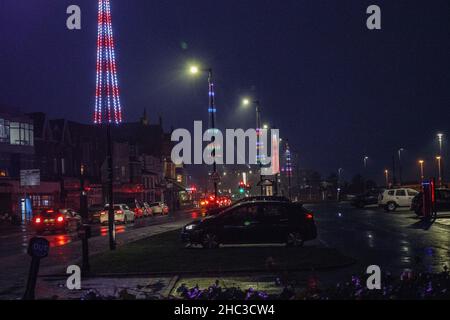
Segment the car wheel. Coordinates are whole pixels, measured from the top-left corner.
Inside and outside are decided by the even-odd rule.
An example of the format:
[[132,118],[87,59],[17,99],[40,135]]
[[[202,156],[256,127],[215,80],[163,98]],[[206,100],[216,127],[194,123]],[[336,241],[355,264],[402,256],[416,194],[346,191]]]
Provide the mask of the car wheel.
[[386,211],[390,212],[394,212],[397,208],[397,204],[394,202],[390,202],[388,203],[387,203],[386,207]]
[[203,248],[207,249],[211,249],[218,248],[219,246],[219,241],[217,235],[216,235],[212,233],[207,233],[203,236],[202,243]]
[[302,237],[299,232],[290,232],[287,236],[286,242],[286,246],[289,247],[302,247],[304,243],[304,241],[302,238]]

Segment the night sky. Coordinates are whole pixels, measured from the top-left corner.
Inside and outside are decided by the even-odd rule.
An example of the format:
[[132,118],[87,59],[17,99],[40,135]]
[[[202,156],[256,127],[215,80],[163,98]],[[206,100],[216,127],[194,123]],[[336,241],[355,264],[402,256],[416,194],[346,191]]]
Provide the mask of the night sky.
[[[382,183],[384,168],[390,166],[392,153],[404,146],[405,178],[413,179],[418,177],[418,157],[426,159],[428,174],[435,173],[433,158],[437,152],[436,132],[450,133],[450,1],[274,0],[111,0],[121,96],[126,121],[136,121],[146,107],[152,123],[157,122],[158,115],[162,116],[166,129],[183,127],[191,130],[194,120],[207,120],[206,78],[191,79],[186,73],[187,63],[197,61],[215,70],[218,128],[254,127],[254,113],[239,107],[241,97],[250,94],[261,101],[263,121],[280,128],[281,136],[290,140],[293,151],[299,154],[302,167],[319,170],[325,176],[342,166],[346,180],[363,169],[363,154],[369,155],[368,175]],[[43,111],[52,117],[87,122],[92,120],[94,101],[97,22],[97,2],[93,0],[0,0],[0,105],[26,112]],[[373,3],[382,8],[382,31],[369,31],[366,27],[366,7]],[[72,4],[80,5],[82,12],[82,31],[66,30],[66,8]]]

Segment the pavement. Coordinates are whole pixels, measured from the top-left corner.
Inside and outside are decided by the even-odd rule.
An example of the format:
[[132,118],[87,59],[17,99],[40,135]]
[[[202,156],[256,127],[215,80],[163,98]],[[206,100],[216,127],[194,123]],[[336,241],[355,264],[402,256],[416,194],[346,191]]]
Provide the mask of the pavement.
[[[358,261],[349,267],[318,271],[314,270],[295,273],[288,276],[301,287],[306,285],[312,278],[321,285],[326,286],[350,279],[351,275],[364,273],[369,265],[378,265],[384,273],[399,275],[405,270],[439,272],[446,266],[450,266],[450,214],[441,214],[434,223],[425,223],[418,219],[414,213],[404,208],[390,214],[377,207],[370,207],[363,209],[352,208],[348,203],[327,203],[325,204],[309,204],[305,206],[313,211],[318,226],[319,236],[314,244],[336,248],[343,254],[354,258]],[[139,276],[99,278],[87,278],[82,280],[82,291],[70,291],[65,289],[65,277],[40,277],[38,285],[38,298],[57,297],[61,299],[79,298],[94,288],[103,296],[119,295],[124,288],[135,297],[168,298],[182,282],[191,285],[198,283],[205,287],[214,283],[214,278],[210,275],[206,278],[178,275],[160,277],[139,275]],[[19,260],[17,255],[12,260],[2,258],[2,267],[0,282],[0,299],[17,298],[17,294],[23,291],[24,281],[17,281],[15,287],[11,285],[12,276],[4,273],[6,269],[17,277],[24,275],[30,259],[22,254]],[[173,218],[160,224],[147,226],[126,231],[118,234],[118,243],[121,245],[159,233],[179,228],[196,215],[184,213],[181,217]],[[61,272],[62,267],[72,263],[77,254],[69,254],[79,250],[80,244],[75,241],[52,250],[52,256],[44,261],[41,273]],[[227,275],[216,275],[222,281],[231,281],[242,287],[251,286],[261,286],[269,290],[277,290],[275,281],[280,275],[270,274],[250,274],[237,276]],[[90,240],[91,254],[107,250],[107,238],[99,236]],[[5,278],[9,278],[9,287],[4,286]]]

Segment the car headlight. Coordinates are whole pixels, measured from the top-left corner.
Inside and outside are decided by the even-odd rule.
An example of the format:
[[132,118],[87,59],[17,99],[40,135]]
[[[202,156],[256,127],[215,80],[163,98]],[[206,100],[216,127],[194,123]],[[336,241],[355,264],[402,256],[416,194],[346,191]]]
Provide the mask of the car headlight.
[[188,225],[184,228],[187,230],[192,230],[197,226],[193,224],[189,225]]

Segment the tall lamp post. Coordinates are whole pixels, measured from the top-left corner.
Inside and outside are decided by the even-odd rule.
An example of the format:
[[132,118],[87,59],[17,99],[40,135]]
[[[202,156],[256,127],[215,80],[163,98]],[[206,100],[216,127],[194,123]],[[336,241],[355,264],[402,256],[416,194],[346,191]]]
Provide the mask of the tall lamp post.
[[422,185],[424,181],[424,160],[419,160],[420,171],[420,175],[421,183]]
[[442,160],[441,156],[437,156],[436,158],[438,165],[439,184],[439,186],[443,187],[442,186],[443,184],[442,175],[442,171],[441,160]]
[[[216,112],[215,101],[215,95],[213,79],[213,75],[212,68],[201,69],[197,66],[191,66],[189,70],[191,74],[195,75],[201,72],[206,72],[208,75],[208,91],[209,101],[208,112],[210,116],[210,129],[214,131],[216,130],[215,123],[215,116]],[[217,166],[215,157],[216,153],[216,142],[214,137],[214,141],[212,141],[213,148],[212,153],[214,159],[213,164],[213,175],[212,177],[214,185],[214,192],[216,199],[218,195],[218,181]]]
[[[367,174],[367,165],[369,158],[368,156],[364,156],[363,160],[364,166],[364,174]],[[367,179],[363,178],[363,192],[367,191],[366,190],[366,180]]]
[[443,142],[444,134],[442,133],[438,133],[437,135],[439,146],[439,156],[441,157],[440,164],[441,167],[440,171],[442,183],[441,185],[441,187],[444,182],[444,166],[445,168],[444,161],[443,146]]
[[389,170],[386,169],[384,172],[385,174],[385,180],[386,188],[389,188]]
[[[255,107],[256,117],[256,130],[257,134],[256,151],[256,158],[257,166],[259,167],[260,175],[260,194],[263,195],[262,174],[262,165],[260,159],[260,152],[261,144],[260,146],[261,125],[261,108],[259,100],[253,100],[252,103],[253,103]],[[251,104],[251,100],[246,98],[242,102],[243,106],[247,106]]]

